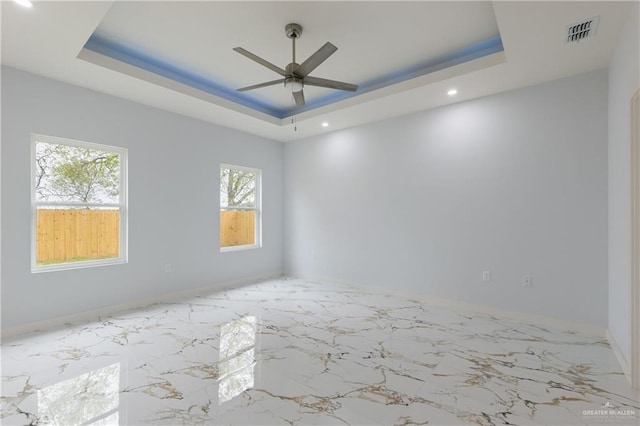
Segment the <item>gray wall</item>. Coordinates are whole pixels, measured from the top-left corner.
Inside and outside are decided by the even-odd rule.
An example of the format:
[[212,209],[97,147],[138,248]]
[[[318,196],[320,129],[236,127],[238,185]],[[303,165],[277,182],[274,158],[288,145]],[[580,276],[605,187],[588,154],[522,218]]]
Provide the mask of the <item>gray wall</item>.
[[[583,75],[287,144],[284,151],[285,225],[285,272],[305,277],[330,279],[419,293],[603,326],[607,324],[607,70],[603,70]],[[523,274],[533,276],[533,287],[527,290],[520,285]],[[494,278],[489,284],[481,282],[483,270],[491,270]]]
[[[256,276],[282,273],[282,144],[264,139],[15,70],[2,67],[2,328],[154,297],[160,295]],[[30,136],[31,132],[129,148],[129,264],[35,274],[30,274],[30,238],[31,226],[30,203]],[[227,163],[263,169],[263,249],[219,253],[219,163]],[[168,262],[174,267],[174,272],[166,273],[164,267]]]
[[609,245],[609,331],[628,362],[630,358],[630,307],[629,303],[631,279],[631,188],[630,151],[631,147],[630,126],[630,100],[640,86],[640,59],[639,52],[640,48],[639,11],[636,3],[627,23],[621,33],[619,42],[613,54],[609,70]]
[[[338,280],[419,293],[605,326],[607,317],[607,72],[600,71],[288,144],[281,144],[3,67],[2,71],[2,314],[3,328],[248,277],[282,272],[283,246],[286,271],[297,275]],[[30,274],[30,132],[127,147],[129,151],[129,264],[37,274]],[[222,162],[263,169],[264,248],[242,252],[218,253],[218,165]],[[532,289],[523,289],[520,281],[523,274],[534,276]],[[492,270],[492,283],[481,283],[482,270]],[[164,273],[164,264],[171,263],[175,272]]]

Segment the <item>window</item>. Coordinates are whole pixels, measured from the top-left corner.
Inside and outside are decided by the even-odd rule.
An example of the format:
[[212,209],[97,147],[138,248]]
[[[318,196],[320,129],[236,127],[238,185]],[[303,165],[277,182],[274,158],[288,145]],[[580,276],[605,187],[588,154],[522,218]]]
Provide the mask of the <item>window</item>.
[[126,165],[127,149],[40,135],[32,135],[32,218],[32,272],[38,272],[121,263],[125,263],[127,258],[126,248],[127,226]]
[[220,243],[221,251],[228,251],[240,249],[260,247],[261,241],[260,223],[261,223],[260,210],[261,170],[222,164],[220,170]]

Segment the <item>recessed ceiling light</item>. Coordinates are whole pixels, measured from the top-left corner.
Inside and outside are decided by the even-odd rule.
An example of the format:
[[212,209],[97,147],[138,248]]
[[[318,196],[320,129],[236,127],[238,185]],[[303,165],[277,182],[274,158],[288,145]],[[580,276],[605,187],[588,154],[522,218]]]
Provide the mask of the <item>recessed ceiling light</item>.
[[19,5],[27,8],[31,8],[33,5],[33,3],[29,0],[13,0],[15,3]]
[[458,93],[456,89],[451,89],[446,93],[450,96],[453,96],[457,94]]
[[322,127],[328,127],[329,125],[329,123],[327,122],[323,122],[322,125]]

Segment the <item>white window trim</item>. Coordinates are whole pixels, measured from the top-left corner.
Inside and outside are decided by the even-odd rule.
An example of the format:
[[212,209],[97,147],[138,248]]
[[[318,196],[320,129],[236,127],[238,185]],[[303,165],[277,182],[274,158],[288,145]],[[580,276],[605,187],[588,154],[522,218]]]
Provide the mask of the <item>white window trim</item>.
[[[36,273],[87,268],[120,264],[126,264],[128,260],[128,196],[127,192],[128,160],[128,150],[125,148],[38,134],[31,134],[31,141],[31,225],[31,273]],[[54,202],[36,201],[35,181],[36,169],[35,165],[36,151],[36,142],[67,145],[79,148],[85,148],[118,153],[120,157],[120,203],[108,203]],[[120,210],[119,237],[119,250],[120,256],[116,258],[70,262],[47,265],[37,265],[36,259],[37,255],[37,208],[43,206],[78,206],[101,207],[116,207]]]
[[[220,211],[227,210],[255,210],[255,244],[221,247],[220,248],[220,252],[230,252],[261,248],[262,246],[262,229],[261,225],[262,219],[261,197],[262,189],[262,170],[259,169],[222,163],[220,165],[220,169],[226,168],[240,170],[255,173],[256,177],[255,190],[255,208],[245,207],[224,207],[220,205]],[[220,189],[220,182],[218,179],[218,193]],[[220,224],[220,218],[219,216],[218,225],[218,229]],[[218,238],[218,244],[220,244],[220,238]]]

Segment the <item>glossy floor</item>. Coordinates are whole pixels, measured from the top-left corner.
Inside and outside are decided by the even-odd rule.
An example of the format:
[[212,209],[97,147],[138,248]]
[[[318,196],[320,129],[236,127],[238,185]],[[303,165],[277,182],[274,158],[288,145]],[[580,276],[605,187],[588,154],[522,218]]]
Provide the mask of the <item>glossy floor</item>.
[[630,389],[604,338],[527,324],[337,285],[313,283],[295,279],[278,279],[172,303],[158,304],[62,329],[8,340],[2,345],[2,424],[261,424],[431,424],[640,424],[638,394]]

